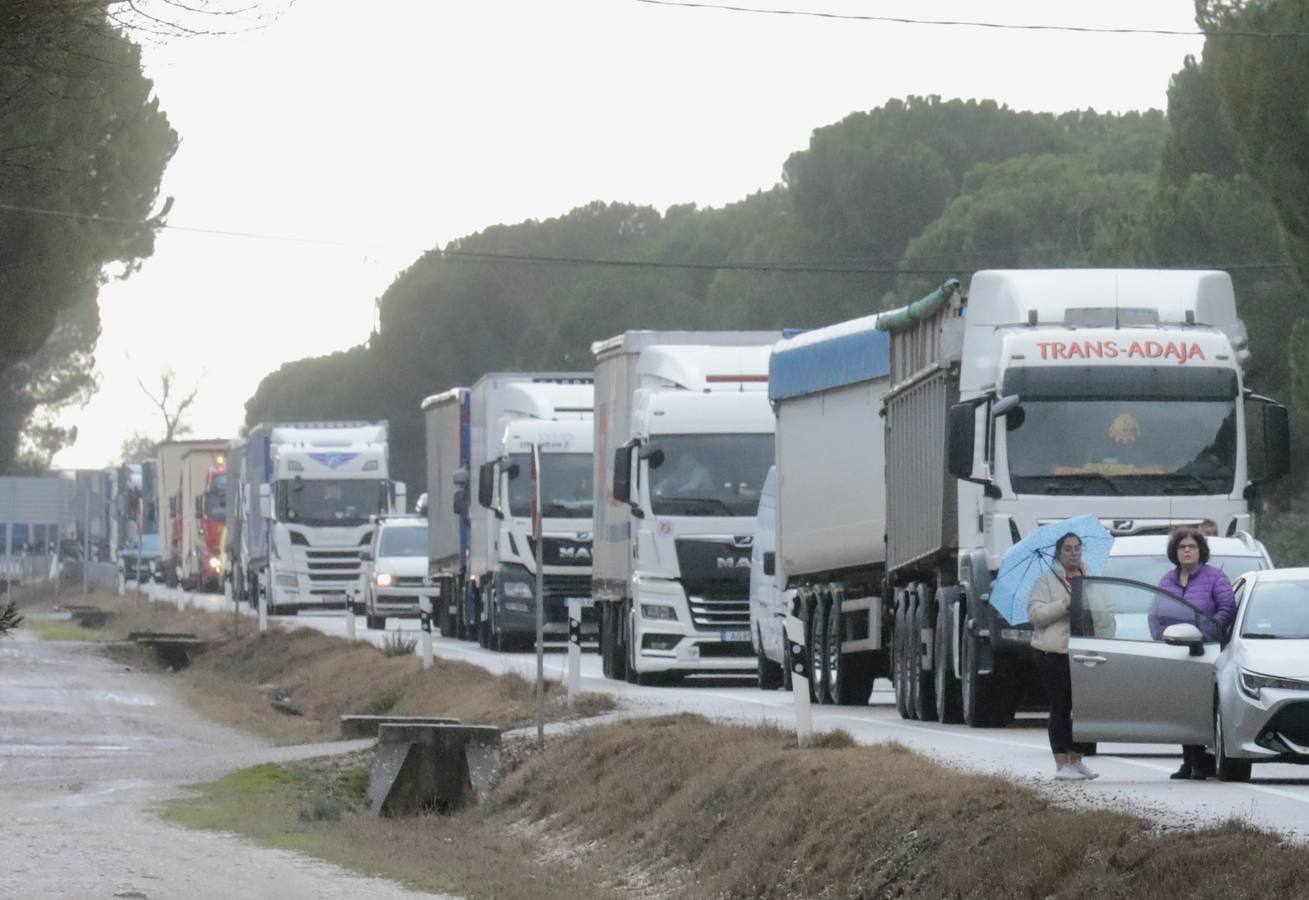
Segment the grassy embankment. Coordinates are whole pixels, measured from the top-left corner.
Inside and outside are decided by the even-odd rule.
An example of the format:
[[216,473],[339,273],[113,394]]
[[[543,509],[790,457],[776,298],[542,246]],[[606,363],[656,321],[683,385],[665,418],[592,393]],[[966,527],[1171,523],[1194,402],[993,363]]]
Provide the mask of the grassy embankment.
[[[839,731],[803,750],[782,730],[715,724],[693,715],[623,722],[552,739],[541,753],[510,744],[511,769],[486,806],[450,815],[383,821],[369,811],[364,797],[370,753],[291,766],[258,766],[197,789],[197,796],[171,804],[165,814],[183,825],[242,833],[268,846],[300,850],[357,870],[472,897],[529,898],[652,897],[1086,897],[1112,900],[1163,895],[1221,899],[1303,897],[1303,873],[1309,870],[1309,852],[1235,821],[1207,830],[1165,829],[1124,813],[1071,808],[1033,789],[941,767],[894,744],[858,748]],[[296,632],[222,642],[179,678],[193,691],[212,690],[223,698],[218,708],[229,722],[245,718],[258,730],[281,730],[285,740],[319,737],[335,706],[314,694],[311,681],[367,671],[372,687],[348,687],[354,698],[381,697],[396,712],[451,712],[431,707],[437,685],[416,684],[407,668],[415,663],[318,635]],[[466,720],[513,719],[520,689],[530,709],[530,689],[505,687],[474,690],[461,709]],[[271,713],[258,685],[270,679],[288,687],[307,712],[302,718]],[[436,671],[465,691],[472,675],[450,663]],[[178,630],[187,621],[159,608],[153,628]]]

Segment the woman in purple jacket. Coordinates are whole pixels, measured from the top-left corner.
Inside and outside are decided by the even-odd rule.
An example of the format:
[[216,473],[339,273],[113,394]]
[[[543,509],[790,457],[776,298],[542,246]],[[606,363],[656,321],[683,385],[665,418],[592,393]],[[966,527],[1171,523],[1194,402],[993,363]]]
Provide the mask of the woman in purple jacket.
[[[1158,596],[1147,615],[1152,639],[1161,640],[1163,631],[1170,625],[1180,623],[1195,624],[1207,641],[1220,640],[1224,638],[1235,617],[1236,605],[1231,582],[1222,570],[1208,564],[1210,554],[1206,538],[1198,528],[1182,527],[1173,531],[1167,547],[1167,556],[1176,567],[1166,572],[1158,587],[1176,600]],[[1183,750],[1183,764],[1170,778],[1202,780],[1214,774],[1214,762],[1202,745],[1184,745]]]

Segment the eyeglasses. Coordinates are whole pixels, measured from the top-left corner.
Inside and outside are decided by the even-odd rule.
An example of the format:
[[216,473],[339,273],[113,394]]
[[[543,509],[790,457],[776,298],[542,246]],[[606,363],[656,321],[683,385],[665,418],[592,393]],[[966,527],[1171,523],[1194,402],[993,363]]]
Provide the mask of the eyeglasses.
[[1068,553],[1081,554],[1083,548],[1079,545],[1066,545],[1061,548],[1061,552]]
[[1198,545],[1194,544],[1180,544],[1176,547],[1178,551],[1198,551],[1199,549]]

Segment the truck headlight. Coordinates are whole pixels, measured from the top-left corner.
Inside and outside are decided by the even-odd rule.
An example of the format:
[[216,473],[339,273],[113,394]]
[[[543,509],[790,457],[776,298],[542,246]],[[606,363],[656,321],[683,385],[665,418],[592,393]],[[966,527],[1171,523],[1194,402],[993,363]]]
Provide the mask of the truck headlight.
[[298,589],[298,579],[296,573],[291,572],[287,573],[277,573],[275,576],[275,582],[277,586],[286,587],[293,589]]
[[531,611],[530,605],[528,603],[520,601],[506,601],[504,604],[505,609],[508,611],[523,613],[527,613]]
[[377,574],[375,578],[376,585],[380,587],[389,587],[393,585],[394,581],[393,576],[389,573],[382,572]]
[[674,607],[660,604],[641,604],[641,614],[644,619],[656,620],[677,621],[677,614]]
[[218,571],[220,567],[220,559],[217,557],[210,557],[208,560],[208,565],[210,569],[214,571]]
[[504,598],[525,599],[530,601],[533,597],[533,590],[532,586],[524,582],[514,581],[507,581],[502,584],[502,594]]

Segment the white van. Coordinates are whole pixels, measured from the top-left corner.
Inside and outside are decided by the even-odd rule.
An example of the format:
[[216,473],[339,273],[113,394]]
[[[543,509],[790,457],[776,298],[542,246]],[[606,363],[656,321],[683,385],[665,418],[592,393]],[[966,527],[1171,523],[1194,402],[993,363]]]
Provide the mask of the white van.
[[795,592],[781,590],[776,576],[764,573],[764,557],[776,549],[777,513],[777,473],[775,465],[768,472],[761,488],[752,551],[750,577],[750,620],[752,641],[757,660],[759,687],[766,690],[789,689],[790,680],[785,661],[784,621]]

